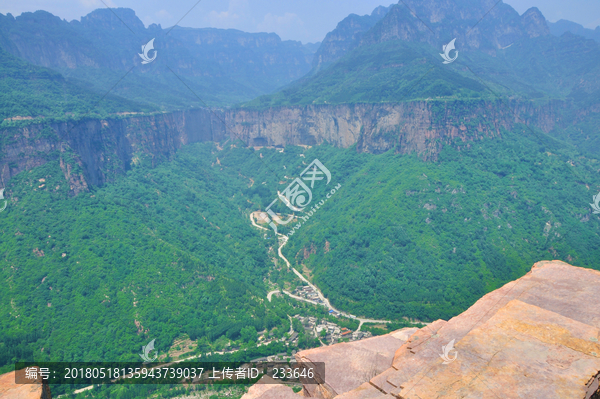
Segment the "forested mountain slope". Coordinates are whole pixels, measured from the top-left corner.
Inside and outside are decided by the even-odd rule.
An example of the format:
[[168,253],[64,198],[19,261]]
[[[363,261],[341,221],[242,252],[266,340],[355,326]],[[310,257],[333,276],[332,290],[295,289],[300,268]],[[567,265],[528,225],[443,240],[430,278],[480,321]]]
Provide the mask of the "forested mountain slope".
[[[600,187],[594,180],[599,161],[575,155],[550,141],[544,143],[521,127],[503,133],[503,139],[486,139],[474,145],[444,148],[437,162],[425,162],[415,156],[390,153],[375,155],[324,146],[310,148],[288,147],[284,151],[244,149],[229,145],[220,151],[211,143],[190,145],[179,152],[176,159],[153,168],[142,163],[113,184],[71,197],[61,169],[65,167],[58,159],[13,178],[8,186],[10,205],[2,214],[2,280],[9,284],[1,294],[4,338],[22,342],[21,351],[45,350],[32,356],[59,360],[123,358],[134,356],[146,336],[157,337],[164,346],[183,333],[210,340],[251,322],[260,330],[269,319],[272,327],[286,321],[264,301],[266,277],[281,284],[291,277],[274,275],[266,249],[275,244],[250,225],[248,213],[265,208],[288,183],[313,159],[318,158],[332,173],[332,185],[342,184],[337,193],[310,217],[279,228],[290,239],[283,252],[300,270],[307,270],[334,305],[360,315],[386,317],[394,321],[406,317],[428,320],[457,315],[485,293],[525,273],[532,259],[565,259],[576,265],[597,268],[600,219],[590,211],[589,200]],[[315,204],[324,198],[330,187],[314,189]],[[4,348],[4,363],[17,354]]]
[[[308,104],[370,102],[393,102],[432,98],[509,97],[542,99],[546,98],[598,99],[600,50],[600,44],[572,34],[557,37],[550,35],[543,15],[536,9],[531,9],[520,17],[509,5],[501,4],[495,8],[477,25],[476,16],[485,12],[485,1],[474,2],[447,0],[442,2],[439,10],[428,2],[411,3],[418,18],[402,4],[394,5],[381,20],[361,36],[359,45],[329,67],[277,93],[261,97],[249,103],[248,107],[261,107]],[[458,57],[454,62],[444,65],[439,50],[454,38]],[[327,49],[322,45],[321,53]]]
[[[213,164],[218,155],[213,144],[186,148],[171,162],[152,169],[141,164],[116,183],[72,197],[62,171],[67,168],[78,174],[77,164],[68,159],[54,159],[46,164],[19,175],[9,182],[10,204],[1,214],[0,251],[2,262],[0,273],[4,288],[0,292],[1,311],[0,324],[0,367],[19,359],[105,361],[120,359],[139,360],[137,353],[150,337],[155,338],[158,350],[164,354],[176,337],[202,338],[204,346],[222,336],[238,340],[241,327],[254,326],[257,331],[282,325],[282,332],[290,328],[287,317],[265,300],[268,277],[273,265],[268,256],[268,242],[249,224],[247,197],[240,195],[250,183],[247,178]],[[234,153],[231,162],[238,162]]]
[[65,119],[74,114],[88,114],[99,116],[127,112],[141,112],[153,110],[151,106],[124,99],[114,95],[91,90],[85,85],[69,81],[59,73],[51,69],[36,66],[10,54],[0,47],[0,124],[6,119],[12,120],[48,118]]
[[[464,109],[472,100],[499,101],[505,110],[514,109],[509,103],[520,101],[541,111],[558,100],[562,105],[557,110],[556,121],[563,121],[554,128],[544,130],[550,134],[577,146],[580,151],[593,154],[600,150],[599,119],[598,105],[600,101],[600,43],[568,32],[559,37],[550,34],[546,21],[538,9],[533,8],[520,15],[508,5],[500,3],[495,7],[487,0],[445,0],[439,1],[412,2],[392,6],[385,16],[360,37],[360,43],[333,63],[275,93],[263,96],[244,104],[243,108],[264,112],[271,108],[312,105],[401,103],[419,101],[439,101],[455,104],[464,100]],[[440,52],[452,39],[456,48],[447,55],[456,58],[452,63],[444,63]],[[527,120],[526,115],[515,112],[516,121],[523,122]],[[323,53],[327,48],[322,45],[319,54]]]
[[593,214],[589,204],[600,189],[597,177],[600,166],[597,159],[585,159],[572,150],[565,151],[560,143],[542,138],[522,125],[508,131],[503,129],[501,138],[484,139],[475,143],[443,147],[437,162],[422,162],[414,155],[394,155],[391,151],[382,155],[339,153],[329,159],[319,156],[343,187],[307,220],[299,218],[282,230],[289,235],[295,227],[284,253],[310,272],[314,282],[341,308],[378,317],[396,317],[400,312],[405,316],[430,320],[452,317],[483,294],[526,272],[533,259],[564,259],[581,266],[599,269],[597,241],[600,237],[600,218]]
[[[258,95],[270,92],[304,75],[310,70],[312,51],[299,42],[282,40],[274,33],[248,33],[230,29],[163,28],[154,24],[146,28],[131,8],[97,9],[80,20],[68,22],[44,11],[25,13],[15,18],[11,15],[0,15],[0,31],[3,37],[0,44],[5,50],[34,64],[55,69],[67,77],[84,81],[100,91],[106,92],[113,88],[112,93],[130,99],[154,104],[167,109],[184,108],[194,104],[202,106],[202,101],[214,105],[224,105],[250,99]],[[144,65],[138,55],[142,46],[153,39],[157,57],[153,63]],[[149,56],[153,57],[155,53],[151,51]]]

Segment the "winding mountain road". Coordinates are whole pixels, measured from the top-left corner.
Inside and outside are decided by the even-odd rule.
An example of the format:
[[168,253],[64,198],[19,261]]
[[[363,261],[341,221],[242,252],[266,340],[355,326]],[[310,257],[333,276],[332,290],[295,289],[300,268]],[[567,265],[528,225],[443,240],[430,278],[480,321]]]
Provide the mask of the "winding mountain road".
[[[316,286],[309,281],[299,272],[295,268],[291,266],[290,262],[283,256],[282,249],[288,241],[288,237],[282,234],[278,233],[277,234],[280,244],[278,248],[278,254],[285,262],[288,268],[292,270],[297,276],[314,290],[323,303],[322,304],[294,295],[287,291],[283,290],[283,293],[294,299],[304,301],[316,305],[324,305],[330,310],[332,310],[338,313],[342,316],[358,320],[359,324],[357,331],[359,331],[363,323],[390,323],[390,320],[384,320],[361,318],[356,316],[339,310],[333,307],[329,301]],[[257,225],[254,219],[256,213],[262,213],[260,212],[251,212],[250,217],[252,225],[260,229],[268,231],[270,229]],[[267,298],[270,302],[273,294],[281,291],[272,291],[268,293]]]

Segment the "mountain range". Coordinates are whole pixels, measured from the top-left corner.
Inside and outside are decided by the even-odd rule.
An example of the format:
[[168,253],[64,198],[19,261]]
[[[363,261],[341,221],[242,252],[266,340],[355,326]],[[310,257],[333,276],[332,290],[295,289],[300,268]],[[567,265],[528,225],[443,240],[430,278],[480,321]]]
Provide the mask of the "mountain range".
[[585,28],[581,25],[567,20],[562,19],[554,23],[550,22],[547,23],[551,33],[557,36],[561,36],[567,32],[600,42],[600,27],[596,27],[596,29],[591,29]]
[[[196,29],[175,27],[166,30],[154,24],[146,28],[131,9],[117,8],[113,9],[99,9],[78,20],[68,22],[44,11],[24,13],[16,18],[9,14],[0,16],[0,44],[6,51],[35,65],[51,68],[61,73],[67,78],[84,82],[103,94],[109,91],[128,99],[150,103],[158,109],[165,109],[207,104],[227,105],[269,92],[306,74],[310,69],[314,47],[304,46],[299,42],[283,41],[275,34],[261,33],[252,34],[230,29]],[[140,68],[142,60],[138,55],[142,46],[152,39],[158,55],[157,62],[144,69]]]
[[[434,0],[393,5],[387,13],[356,40],[352,32],[342,29],[342,22],[336,29],[335,41],[324,40],[321,49],[331,48],[336,60],[326,68],[314,68],[313,72],[275,93],[261,96],[241,106],[249,109],[266,110],[274,107],[356,103],[395,103],[413,101],[439,102],[441,106],[466,99],[492,101],[502,100],[506,109],[515,109],[505,101],[517,102],[525,109],[553,106],[557,114],[554,120],[560,125],[557,129],[540,126],[545,132],[577,146],[583,152],[595,153],[599,151],[597,134],[589,134],[590,127],[598,124],[597,104],[600,93],[600,43],[567,31],[559,37],[552,35],[544,17],[535,7],[520,15],[507,4],[482,1],[463,2]],[[441,63],[440,51],[450,40],[455,40],[457,60],[449,64]],[[334,48],[335,43],[345,43],[352,40],[353,46]],[[516,114],[521,122],[529,120],[529,115]],[[317,59],[327,59],[317,51]],[[346,19],[349,27],[354,19]],[[345,41],[338,37],[345,32]]]

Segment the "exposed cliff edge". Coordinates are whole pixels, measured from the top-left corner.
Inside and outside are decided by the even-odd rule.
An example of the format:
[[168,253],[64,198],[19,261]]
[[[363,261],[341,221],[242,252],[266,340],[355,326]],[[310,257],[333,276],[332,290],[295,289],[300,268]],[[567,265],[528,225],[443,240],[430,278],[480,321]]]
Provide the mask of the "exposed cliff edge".
[[[483,398],[523,398],[556,399],[569,398],[600,399],[600,311],[597,304],[600,299],[600,272],[572,266],[560,261],[543,261],[535,264],[528,274],[484,296],[466,311],[448,321],[439,320],[421,329],[403,329],[390,334],[349,343],[343,343],[302,351],[294,355],[299,362],[325,362],[325,376],[318,385],[304,385],[301,396],[317,398],[361,399],[392,398],[409,399],[478,397]],[[298,398],[291,388],[275,384],[268,385],[258,383],[242,399]]]
[[[92,119],[76,122],[29,125],[25,127],[3,129],[0,133],[3,139],[0,154],[0,184],[5,185],[11,177],[21,172],[43,164],[49,160],[59,158],[65,177],[70,183],[72,192],[76,194],[85,189],[88,184],[101,185],[113,179],[115,175],[124,173],[143,158],[147,158],[154,165],[158,162],[170,159],[182,145],[203,141],[220,141],[226,136],[223,124],[214,113],[207,110],[188,111],[102,120]],[[76,173],[77,166],[81,167],[82,173]]]
[[16,373],[24,373],[24,370],[10,372],[0,375],[0,397],[7,399],[52,399],[51,391],[49,384],[45,383],[39,378],[36,379],[35,383],[29,384],[15,384]]
[[[538,107],[529,102],[514,102],[508,107],[497,102],[475,101],[426,101],[402,103],[322,105],[285,107],[262,110],[237,109],[219,110],[200,109],[152,115],[141,115],[103,120],[91,119],[78,122],[51,123],[1,129],[0,185],[6,186],[10,178],[20,172],[43,164],[50,159],[60,158],[66,178],[70,183],[72,192],[76,194],[90,185],[101,185],[127,170],[142,158],[150,159],[153,165],[161,161],[170,159],[182,145],[198,142],[241,139],[250,146],[316,145],[326,143],[339,147],[346,148],[356,144],[358,151],[381,153],[392,149],[399,153],[419,153],[424,159],[435,159],[442,146],[456,141],[467,142],[487,137],[499,137],[503,128],[511,128],[515,123],[524,122],[547,133],[560,123],[560,115],[567,103],[556,101]],[[75,172],[77,163],[81,167],[82,173]],[[68,166],[67,158],[71,160],[72,166]]]
[[240,109],[227,113],[228,123],[235,128],[236,134],[252,146],[316,145],[325,143],[344,148],[357,144],[357,151],[380,153],[393,149],[399,153],[417,152],[427,159],[434,159],[442,146],[457,139],[465,142],[487,137],[500,137],[502,127],[510,128],[517,122],[525,122],[546,132],[551,131],[559,121],[558,112],[567,104],[557,101],[538,107],[529,102],[516,102],[507,107],[498,102],[468,100],[464,101],[420,101],[401,103],[320,105],[273,108],[259,111]]

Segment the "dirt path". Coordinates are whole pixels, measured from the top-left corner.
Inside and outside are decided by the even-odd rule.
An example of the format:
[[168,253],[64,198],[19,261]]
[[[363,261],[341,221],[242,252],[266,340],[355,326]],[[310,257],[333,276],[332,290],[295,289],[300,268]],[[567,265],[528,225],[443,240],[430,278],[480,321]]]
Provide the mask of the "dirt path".
[[[333,307],[328,300],[316,286],[309,281],[299,272],[295,268],[291,266],[290,262],[283,256],[282,249],[288,241],[288,237],[282,234],[278,233],[277,234],[280,245],[278,248],[278,256],[283,259],[289,269],[290,269],[303,281],[313,289],[326,307],[330,310],[332,310],[338,313],[342,316],[358,320],[359,322],[359,327],[357,331],[359,331],[363,323],[388,323],[391,321],[385,320],[369,319],[356,317],[356,316],[339,310]],[[286,291],[282,292],[294,299],[303,301],[318,305],[319,303],[296,296]],[[249,215],[253,226],[263,230],[270,230],[266,228],[255,224],[255,214],[260,212],[254,212]],[[267,297],[270,302],[270,296],[275,292],[271,291]]]
[[272,296],[272,295],[280,292],[280,290],[274,290],[276,291],[271,291],[267,294],[267,298],[269,302],[271,302]]

